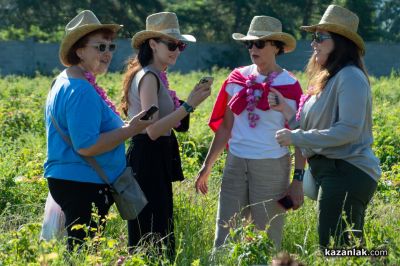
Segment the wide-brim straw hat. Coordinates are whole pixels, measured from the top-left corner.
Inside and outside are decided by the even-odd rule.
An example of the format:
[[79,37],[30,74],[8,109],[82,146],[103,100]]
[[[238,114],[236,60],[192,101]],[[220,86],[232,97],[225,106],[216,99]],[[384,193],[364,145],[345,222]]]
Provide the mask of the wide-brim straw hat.
[[309,26],[301,26],[300,29],[310,32],[314,32],[317,30],[321,30],[335,33],[345,37],[355,43],[360,50],[362,54],[365,54],[365,45],[363,40],[357,32],[358,27],[359,23],[359,19],[357,15],[349,10],[345,8],[335,5],[329,5],[318,24]]
[[112,24],[102,24],[91,10],[85,10],[81,12],[68,23],[65,28],[65,35],[60,46],[59,54],[60,62],[67,67],[72,65],[68,60],[67,56],[69,51],[76,42],[81,38],[87,34],[96,30],[101,29],[109,29],[114,32],[116,32],[121,29],[124,25]]
[[196,38],[194,36],[186,34],[181,34],[180,31],[178,19],[175,13],[171,12],[159,12],[151,15],[147,17],[146,22],[146,30],[140,31],[135,34],[132,38],[132,48],[138,49],[142,43],[151,38],[157,38],[164,37],[170,39],[172,39],[189,42],[196,42]]
[[295,38],[291,35],[282,31],[282,23],[277,19],[273,17],[267,16],[255,16],[252,20],[248,31],[246,35],[239,33],[233,33],[232,36],[233,39],[239,41],[262,40],[271,40],[280,41],[284,43],[284,52],[287,53],[293,51],[296,47],[296,42]]

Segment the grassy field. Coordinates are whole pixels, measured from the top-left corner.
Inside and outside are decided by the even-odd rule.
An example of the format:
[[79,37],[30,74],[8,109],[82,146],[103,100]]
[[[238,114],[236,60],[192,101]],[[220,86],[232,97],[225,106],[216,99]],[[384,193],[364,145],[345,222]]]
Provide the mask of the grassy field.
[[[215,218],[218,195],[225,155],[220,158],[213,169],[208,196],[197,195],[194,190],[194,179],[205,156],[212,137],[207,121],[218,90],[229,70],[215,70],[211,73],[215,78],[213,94],[192,116],[190,132],[177,134],[180,141],[186,181],[174,184],[174,197],[177,256],[175,262],[168,262],[165,257],[147,256],[149,247],[138,248],[134,254],[129,255],[126,248],[127,238],[126,223],[119,218],[115,209],[112,209],[105,233],[88,242],[88,248],[78,253],[69,254],[65,250],[65,241],[39,242],[39,236],[45,201],[48,192],[46,180],[42,178],[44,161],[46,157],[46,146],[43,114],[45,100],[52,78],[39,75],[33,78],[17,76],[0,77],[0,265],[64,265],[68,262],[72,265],[116,265],[124,259],[125,265],[240,265],[269,264],[276,251],[270,247],[268,238],[264,232],[257,232],[250,226],[245,225],[232,232],[235,240],[231,242],[221,251],[211,256],[215,225]],[[400,130],[400,76],[392,73],[392,77],[372,78],[374,105],[374,150],[381,161],[383,172],[377,191],[367,211],[365,230],[366,249],[388,249],[388,256],[374,257],[355,257],[333,258],[325,257],[318,250],[318,238],[316,228],[316,203],[306,198],[304,206],[297,211],[290,211],[287,216],[284,232],[283,248],[306,265],[400,265]],[[191,88],[202,76],[210,73],[194,72],[184,75],[175,72],[169,75],[171,87],[177,90],[181,98],[185,99]],[[108,89],[109,93],[116,102],[120,100],[121,74],[116,73],[104,76],[99,79],[99,84]],[[296,74],[305,88],[305,77],[300,73]]]

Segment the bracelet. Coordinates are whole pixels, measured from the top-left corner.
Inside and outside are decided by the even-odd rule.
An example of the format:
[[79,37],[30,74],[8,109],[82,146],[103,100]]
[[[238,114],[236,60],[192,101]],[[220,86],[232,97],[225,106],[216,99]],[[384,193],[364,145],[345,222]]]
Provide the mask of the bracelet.
[[293,176],[293,180],[303,181],[303,179],[305,171],[304,169],[295,169],[294,172]]
[[195,108],[194,108],[190,105],[185,102],[183,102],[182,105],[187,113],[189,113],[194,112]]

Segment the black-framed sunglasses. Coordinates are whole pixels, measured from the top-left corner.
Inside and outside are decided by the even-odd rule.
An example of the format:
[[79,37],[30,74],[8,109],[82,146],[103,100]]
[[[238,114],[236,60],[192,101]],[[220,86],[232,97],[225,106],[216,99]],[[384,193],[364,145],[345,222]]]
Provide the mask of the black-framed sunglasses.
[[99,52],[104,53],[105,51],[114,52],[116,48],[116,44],[114,43],[107,44],[101,43],[97,44],[90,45],[90,46],[97,49]]
[[312,34],[312,41],[315,41],[317,43],[321,43],[325,40],[330,39],[332,39],[332,36],[328,34],[318,33],[320,32],[316,32]]
[[255,41],[245,41],[244,44],[247,49],[252,49],[253,45],[255,45],[255,47],[259,49],[263,49],[265,46],[267,42],[266,40],[257,40]]
[[174,51],[178,48],[180,52],[184,51],[187,45],[186,44],[186,43],[180,41],[178,42],[171,41],[167,41],[160,39],[158,41],[166,45],[169,51],[173,52]]

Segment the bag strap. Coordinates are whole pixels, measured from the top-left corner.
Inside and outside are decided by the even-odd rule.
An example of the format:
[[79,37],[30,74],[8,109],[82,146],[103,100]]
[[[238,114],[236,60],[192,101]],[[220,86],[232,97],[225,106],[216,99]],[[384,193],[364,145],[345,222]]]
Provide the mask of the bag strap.
[[[84,156],[80,154],[76,151],[76,153],[80,156],[93,168],[103,181],[111,187],[111,185],[107,176],[104,171],[98,163],[94,157]],[[72,141],[71,140],[69,136],[68,136],[62,131],[57,122],[53,116],[50,112],[50,117],[53,124],[58,132],[66,143],[73,149]],[[55,80],[51,83],[51,88],[54,84]]]

